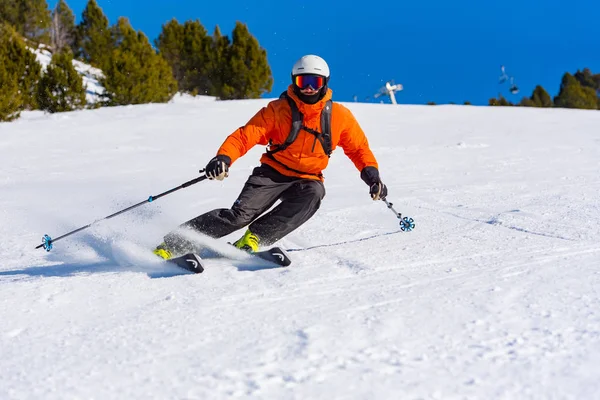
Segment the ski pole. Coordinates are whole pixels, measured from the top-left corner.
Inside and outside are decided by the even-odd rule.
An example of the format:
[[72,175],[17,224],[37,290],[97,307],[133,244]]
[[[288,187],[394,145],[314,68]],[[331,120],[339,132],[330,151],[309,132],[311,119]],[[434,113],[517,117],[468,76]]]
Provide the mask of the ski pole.
[[397,212],[393,207],[392,203],[387,201],[387,199],[382,199],[390,210],[393,212],[400,221],[399,223],[402,231],[409,232],[411,231],[415,228],[415,224],[413,218],[406,217],[402,217],[402,214]]
[[[95,221],[87,225],[53,239],[47,234],[42,238],[42,244],[38,245],[36,249],[43,247],[46,251],[50,251],[53,247],[53,243],[59,240],[86,229],[99,222],[105,220],[110,219],[140,206],[144,204],[152,202],[162,197],[181,189],[186,188],[192,185],[207,179],[206,174],[184,183],[178,187],[174,188],[155,196],[151,196],[146,200],[103,218]],[[200,174],[205,170],[199,170]]]

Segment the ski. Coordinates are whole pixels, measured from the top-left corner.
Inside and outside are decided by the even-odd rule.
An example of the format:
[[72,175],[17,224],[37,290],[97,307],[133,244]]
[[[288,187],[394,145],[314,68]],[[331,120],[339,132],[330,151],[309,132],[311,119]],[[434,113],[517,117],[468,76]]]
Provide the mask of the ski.
[[268,261],[284,267],[291,265],[291,260],[287,254],[284,250],[278,247],[274,247],[267,250],[257,252],[253,253],[249,253],[250,255],[258,257],[266,261]]
[[290,258],[284,250],[278,247],[274,247],[266,250],[255,252],[248,252],[239,249],[233,250],[237,253],[238,251],[240,256],[236,255],[234,256],[208,248],[201,249],[198,252],[203,260],[210,259],[221,259],[242,260],[249,256],[249,259],[256,258],[284,267],[290,266],[292,262]]
[[182,256],[173,258],[167,261],[174,264],[186,270],[196,273],[201,273],[204,271],[204,267],[202,259],[197,255],[193,253],[189,253]]
[[[267,250],[251,253],[246,253],[252,257],[256,257],[262,260],[284,267],[291,265],[291,259],[284,250],[278,247],[274,247]],[[205,270],[204,259],[196,253],[189,253],[184,255],[170,259],[168,262],[172,263],[186,270],[196,273],[201,273]],[[225,255],[215,253],[205,258],[222,258],[226,259],[229,258]]]

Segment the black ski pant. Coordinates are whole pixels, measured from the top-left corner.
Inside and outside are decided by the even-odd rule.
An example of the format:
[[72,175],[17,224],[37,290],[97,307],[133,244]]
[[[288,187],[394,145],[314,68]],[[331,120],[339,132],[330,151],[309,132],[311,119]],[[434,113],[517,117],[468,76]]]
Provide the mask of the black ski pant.
[[[239,196],[230,209],[214,209],[181,225],[185,228],[190,228],[217,239],[249,225],[249,230],[259,237],[261,245],[270,245],[281,239],[311,218],[319,208],[322,200],[325,195],[325,188],[321,181],[291,177],[283,175],[268,165],[263,164],[255,169],[246,182]],[[182,251],[183,247],[187,247],[184,240],[174,232],[165,236],[165,242],[169,248]],[[282,201],[278,205],[264,215],[278,200]]]

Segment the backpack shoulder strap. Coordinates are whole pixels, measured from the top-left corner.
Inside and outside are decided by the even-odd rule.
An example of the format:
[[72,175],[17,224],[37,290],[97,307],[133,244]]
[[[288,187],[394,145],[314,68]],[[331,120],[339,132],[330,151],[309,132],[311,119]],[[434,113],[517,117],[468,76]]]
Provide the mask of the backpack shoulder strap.
[[331,123],[333,102],[330,100],[328,100],[321,114],[321,131],[322,145],[324,150],[328,157],[330,157],[332,152],[331,127]]
[[285,149],[295,141],[299,133],[302,128],[303,118],[303,114],[299,110],[295,102],[287,95],[287,91],[284,91],[279,98],[287,100],[289,106],[291,110],[292,122],[291,129],[284,143],[280,145],[276,145],[274,149],[268,151],[269,155]]

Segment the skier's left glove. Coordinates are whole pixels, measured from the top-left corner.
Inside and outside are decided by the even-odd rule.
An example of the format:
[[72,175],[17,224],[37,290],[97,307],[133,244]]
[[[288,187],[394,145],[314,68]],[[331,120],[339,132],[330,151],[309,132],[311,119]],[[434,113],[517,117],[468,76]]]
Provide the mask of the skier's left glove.
[[205,173],[207,178],[212,180],[215,179],[220,181],[227,177],[228,177],[228,171],[231,164],[231,158],[225,155],[218,155],[210,160],[205,169]]
[[381,182],[381,181],[370,186],[370,194],[373,200],[385,200],[387,196],[387,189],[386,185]]
[[369,186],[369,190],[372,200],[385,200],[388,194],[386,185],[382,182],[380,178],[378,169],[371,166],[366,166],[361,172],[361,179]]

